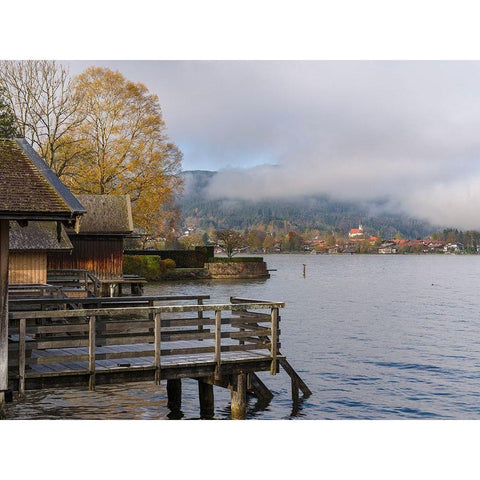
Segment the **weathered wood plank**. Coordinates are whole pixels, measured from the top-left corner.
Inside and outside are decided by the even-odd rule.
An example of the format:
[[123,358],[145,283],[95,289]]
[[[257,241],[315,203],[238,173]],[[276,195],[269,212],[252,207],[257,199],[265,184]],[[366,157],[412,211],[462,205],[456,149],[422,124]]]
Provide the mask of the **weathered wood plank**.
[[23,397],[25,393],[25,380],[26,358],[26,319],[21,319],[19,325],[19,348],[18,352],[19,380],[19,396]]
[[143,307],[121,308],[101,308],[60,311],[49,311],[13,312],[9,315],[11,319],[30,318],[83,318],[95,315],[113,316],[121,314],[160,313],[190,312],[221,311],[238,311],[247,308],[253,309],[282,308],[286,305],[282,302],[269,302],[271,303],[248,304],[226,304],[204,305],[177,305],[163,306]]
[[162,302],[169,301],[203,300],[210,299],[210,295],[174,295],[172,296],[144,296],[140,297],[136,296],[114,297],[95,297],[68,299],[68,300],[56,298],[20,299],[11,299],[11,304],[14,306],[29,305],[33,304],[44,305],[55,305],[68,303],[82,305],[86,304],[91,305],[116,304],[120,303],[125,304],[134,304],[162,301]]
[[281,358],[279,361],[280,364],[291,378],[294,379],[297,386],[302,392],[306,397],[312,394],[311,390],[308,387],[297,373],[285,358]]
[[89,322],[89,337],[88,344],[89,352],[88,350],[89,360],[89,371],[90,375],[89,382],[89,390],[95,390],[95,358],[96,336],[96,321],[95,323],[96,317],[91,315]]
[[271,311],[271,356],[272,362],[270,371],[271,375],[276,375],[278,366],[277,362],[278,346],[277,347],[278,339],[278,308],[272,308]]
[[215,313],[215,351],[214,356],[216,365],[215,370],[215,378],[217,379],[221,377],[221,333],[222,335],[221,328],[221,310],[217,310]]
[[251,390],[258,397],[265,401],[269,401],[273,398],[273,394],[268,388],[261,380],[254,371],[249,374],[249,382]]
[[155,376],[155,384],[158,385],[160,384],[161,373],[161,313],[155,313],[155,317],[154,319],[155,323],[155,327],[154,354]]

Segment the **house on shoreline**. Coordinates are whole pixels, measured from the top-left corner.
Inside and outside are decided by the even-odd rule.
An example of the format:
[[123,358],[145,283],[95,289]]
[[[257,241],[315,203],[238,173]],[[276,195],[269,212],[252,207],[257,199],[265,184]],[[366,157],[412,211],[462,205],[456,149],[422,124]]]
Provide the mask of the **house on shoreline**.
[[47,284],[47,254],[55,252],[63,252],[67,254],[71,254],[73,247],[68,237],[62,224],[50,221],[30,221],[27,226],[22,227],[16,222],[12,222],[10,226],[9,247],[9,285],[11,290],[13,285],[26,284],[30,284],[43,285]]
[[66,225],[73,228],[79,224],[79,219],[85,212],[84,207],[65,186],[42,159],[24,139],[0,139],[0,411],[5,400],[5,396],[8,392],[8,301],[10,226],[16,221],[20,227],[26,227],[30,221],[48,221]]
[[133,223],[130,199],[129,195],[103,195],[81,194],[76,196],[88,212],[82,217],[78,230],[67,229],[67,233],[73,248],[72,252],[52,252],[48,254],[48,271],[71,270],[85,270],[94,275],[101,283],[101,294],[107,296],[118,295],[121,291],[121,284],[126,283],[132,283],[125,280],[123,274],[124,244],[125,238],[133,234]]

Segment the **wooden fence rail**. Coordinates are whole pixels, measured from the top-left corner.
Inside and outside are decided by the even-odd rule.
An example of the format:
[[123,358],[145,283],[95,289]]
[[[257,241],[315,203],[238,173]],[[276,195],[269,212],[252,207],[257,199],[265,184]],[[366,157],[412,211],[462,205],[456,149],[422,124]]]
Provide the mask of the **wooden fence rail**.
[[[118,368],[124,366],[128,368],[138,359],[151,358],[151,367],[155,370],[155,384],[160,382],[163,364],[167,359],[170,365],[185,362],[186,357],[191,362],[204,362],[208,353],[215,367],[215,379],[221,378],[223,362],[230,352],[262,352],[263,357],[271,362],[270,372],[273,376],[278,371],[279,341],[279,308],[285,307],[283,302],[238,303],[209,305],[200,302],[195,305],[172,305],[42,311],[19,311],[10,313],[9,370],[18,377],[19,393],[25,392],[25,379],[37,375],[55,375],[81,373],[89,375],[89,388],[94,390],[96,374],[101,364],[104,372],[106,364]],[[268,310],[269,313],[252,312],[252,310]],[[211,311],[212,317],[206,316]]]

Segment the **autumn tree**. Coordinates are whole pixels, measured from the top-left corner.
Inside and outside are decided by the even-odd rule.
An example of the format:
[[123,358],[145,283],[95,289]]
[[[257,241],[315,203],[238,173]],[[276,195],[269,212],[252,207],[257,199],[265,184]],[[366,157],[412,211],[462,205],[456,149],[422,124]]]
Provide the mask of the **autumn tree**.
[[258,250],[262,248],[263,244],[264,241],[267,235],[264,231],[260,230],[253,230],[248,233],[247,238],[247,243],[249,247],[255,250]]
[[234,254],[234,250],[244,245],[244,241],[243,236],[239,232],[229,229],[225,230],[216,230],[214,233],[214,237],[216,241],[220,246],[224,248],[226,253],[227,257],[231,258]]
[[204,243],[201,235],[197,233],[193,233],[179,238],[179,241],[182,246],[186,249],[192,249],[197,246],[201,246],[205,244]]
[[268,253],[269,252],[275,247],[275,242],[276,244],[274,237],[271,235],[267,235],[264,240],[262,246],[264,251]]
[[77,156],[75,167],[69,171],[64,180],[74,193],[107,194],[130,194],[134,223],[146,233],[155,235],[165,231],[171,235],[180,214],[174,207],[175,195],[182,191],[181,168],[182,154],[176,145],[168,139],[157,95],[149,93],[145,85],[129,81],[120,73],[107,68],[91,67],[75,78],[72,86],[74,97],[79,100],[78,111],[83,121],[70,132],[71,142],[63,151],[65,157]]
[[298,233],[294,231],[288,231],[285,235],[282,243],[284,250],[290,251],[299,250],[303,247],[304,242],[304,238]]
[[71,86],[72,81],[68,71],[63,65],[54,61],[38,60],[26,61],[0,61],[0,86],[3,90],[5,100],[15,117],[16,133],[31,143],[39,154],[60,178],[76,159],[75,155],[71,156],[64,156],[65,148],[72,140],[70,133],[84,120],[78,111],[79,98],[74,96]]

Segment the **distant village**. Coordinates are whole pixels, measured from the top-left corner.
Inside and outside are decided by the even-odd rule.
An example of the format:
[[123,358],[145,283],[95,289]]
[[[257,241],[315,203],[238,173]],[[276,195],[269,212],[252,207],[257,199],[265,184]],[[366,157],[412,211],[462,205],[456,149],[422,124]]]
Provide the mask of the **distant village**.
[[[369,235],[365,233],[361,224],[356,228],[350,229],[347,239],[342,239],[333,245],[329,244],[326,240],[316,239],[306,243],[304,249],[311,252],[332,254],[339,253],[348,253],[352,254],[357,253],[398,254],[413,253],[440,253],[444,254],[459,253],[464,253],[465,249],[464,245],[460,242],[449,242],[442,240],[436,240],[429,237],[422,239],[406,239],[401,237],[390,239],[383,239],[379,236]],[[480,251],[480,246],[477,246],[476,252]]]
[[[313,254],[456,254],[476,254],[480,252],[480,232],[461,232],[451,229],[436,233],[421,239],[414,239],[404,238],[398,233],[395,238],[384,239],[378,234],[374,235],[368,234],[361,223],[357,228],[351,228],[346,236],[333,232],[329,235],[318,235],[310,236],[292,231],[282,235],[275,235],[270,232],[254,229],[239,236],[239,242],[234,249],[235,254],[252,253],[274,253],[307,252]],[[196,229],[186,227],[178,239],[179,247],[186,249],[201,245],[214,245],[216,254],[224,254],[224,247],[216,242],[214,231],[209,235],[204,232],[202,236]],[[460,237],[463,241],[459,241]]]

